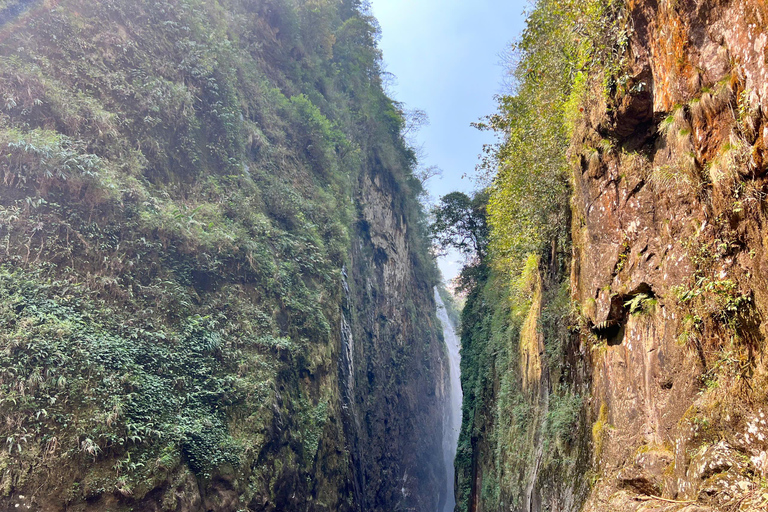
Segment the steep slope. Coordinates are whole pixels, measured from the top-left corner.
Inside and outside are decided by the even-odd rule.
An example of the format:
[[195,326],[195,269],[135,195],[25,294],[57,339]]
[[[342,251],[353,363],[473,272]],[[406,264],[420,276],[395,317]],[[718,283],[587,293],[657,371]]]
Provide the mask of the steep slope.
[[632,500],[638,493],[692,501],[718,509],[759,510],[767,500],[757,491],[768,472],[764,452],[766,391],[764,362],[766,299],[764,140],[767,62],[765,58],[768,10],[762,1],[670,5],[639,2],[628,6],[627,19],[634,28],[627,48],[626,83],[604,104],[588,104],[589,118],[575,134],[575,148],[589,148],[600,136],[613,139],[612,147],[577,174],[575,207],[581,222],[574,262],[574,292],[599,343],[608,344],[594,356],[593,413],[605,409],[600,449],[595,451],[602,478],[589,503],[606,500],[613,509],[636,510],[641,506]]
[[[495,250],[478,273],[463,316],[465,415],[458,462],[461,510],[526,510],[653,511],[765,510],[767,373],[765,368],[766,262],[766,94],[768,14],[764,1],[625,2],[574,1],[555,8],[551,2],[541,1],[520,44],[519,87],[490,122],[507,137],[497,150],[489,210]],[[531,110],[553,115],[531,116]]]
[[0,264],[0,398],[4,449],[0,454],[0,509],[37,510],[435,510],[445,474],[439,444],[446,373],[432,290],[436,278],[423,233],[419,182],[411,174],[416,158],[402,140],[403,115],[381,89],[375,22],[351,1],[48,0],[0,2],[0,94],[4,100],[0,121]]

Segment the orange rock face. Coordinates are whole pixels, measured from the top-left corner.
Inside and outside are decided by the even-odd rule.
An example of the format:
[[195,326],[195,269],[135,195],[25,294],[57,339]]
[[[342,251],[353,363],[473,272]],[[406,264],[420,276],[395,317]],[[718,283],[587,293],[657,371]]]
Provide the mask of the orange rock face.
[[765,199],[766,185],[765,142],[768,137],[768,8],[764,1],[672,1],[634,0],[627,3],[632,30],[627,59],[627,86],[604,101],[593,101],[574,136],[573,149],[581,163],[575,174],[573,296],[581,305],[593,333],[583,341],[591,347],[593,419],[608,410],[598,449],[592,455],[598,476],[583,510],[605,511],[674,510],[765,510],[766,498],[757,490],[766,476],[767,424],[761,422],[767,412],[764,358],[768,306]]

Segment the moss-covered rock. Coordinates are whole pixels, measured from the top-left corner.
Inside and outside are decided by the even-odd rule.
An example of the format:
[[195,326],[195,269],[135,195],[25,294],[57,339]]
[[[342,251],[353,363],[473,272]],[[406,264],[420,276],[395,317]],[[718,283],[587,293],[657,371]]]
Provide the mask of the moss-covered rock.
[[[3,411],[0,508],[13,508],[19,499],[36,510],[392,510],[400,506],[434,511],[443,470],[440,456],[431,458],[431,433],[441,428],[441,348],[431,291],[437,274],[427,250],[413,150],[403,141],[403,112],[382,90],[375,23],[357,1],[68,1],[0,4],[0,153],[0,407]],[[341,373],[343,315],[357,342],[353,356],[355,376]],[[355,396],[341,396],[353,380]]]

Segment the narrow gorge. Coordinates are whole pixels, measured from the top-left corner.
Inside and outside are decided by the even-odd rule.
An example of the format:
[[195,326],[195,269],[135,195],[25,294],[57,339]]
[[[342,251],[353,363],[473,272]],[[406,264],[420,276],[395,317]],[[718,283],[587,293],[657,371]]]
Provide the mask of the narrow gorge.
[[[0,0],[0,511],[109,512],[754,512],[768,510],[768,369],[765,358],[768,281],[768,5],[762,0],[537,0],[527,9],[525,28],[502,58],[509,74],[496,111],[473,125],[498,141],[481,148],[473,193],[456,191],[431,200],[432,169],[413,134],[421,114],[395,100],[382,55],[379,26],[368,1],[342,0]],[[444,284],[436,257],[450,249],[463,256],[464,267],[454,281]],[[428,57],[413,47],[414,62]]]
[[462,419],[462,398],[460,360],[460,340],[455,331],[456,325],[449,312],[448,307],[440,294],[439,290],[435,287],[435,298],[438,318],[442,326],[448,361],[449,383],[447,398],[447,405],[444,417],[442,446],[444,457],[444,462],[447,470],[445,491],[441,500],[445,503],[438,509],[447,512],[455,510],[455,488],[454,460],[456,455],[458,440]]

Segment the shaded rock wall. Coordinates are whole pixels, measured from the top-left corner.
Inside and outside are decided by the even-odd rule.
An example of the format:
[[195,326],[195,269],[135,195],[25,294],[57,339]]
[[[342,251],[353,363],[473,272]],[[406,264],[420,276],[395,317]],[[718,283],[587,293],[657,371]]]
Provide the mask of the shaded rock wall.
[[372,173],[361,178],[359,205],[361,212],[349,276],[351,338],[353,342],[349,381],[352,392],[349,406],[353,412],[352,444],[356,447],[353,457],[364,510],[436,510],[445,479],[442,457],[442,426],[447,397],[448,369],[439,323],[433,315],[423,315],[424,308],[434,308],[434,301],[428,281],[418,273],[426,270],[415,264],[407,233],[408,227],[397,207],[397,197],[386,171],[374,165]]

